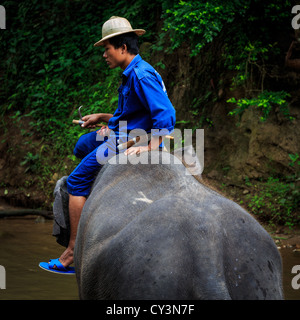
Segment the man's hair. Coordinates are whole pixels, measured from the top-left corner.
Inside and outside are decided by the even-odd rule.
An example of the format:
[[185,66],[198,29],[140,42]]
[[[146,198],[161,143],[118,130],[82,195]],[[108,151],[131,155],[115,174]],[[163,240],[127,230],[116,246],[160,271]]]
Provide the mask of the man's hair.
[[113,45],[115,49],[121,48],[120,47],[124,44],[126,44],[127,48],[127,50],[130,54],[137,55],[139,52],[138,41],[138,37],[135,33],[131,32],[129,33],[127,33],[116,36],[109,39],[107,40],[109,41],[111,45]]

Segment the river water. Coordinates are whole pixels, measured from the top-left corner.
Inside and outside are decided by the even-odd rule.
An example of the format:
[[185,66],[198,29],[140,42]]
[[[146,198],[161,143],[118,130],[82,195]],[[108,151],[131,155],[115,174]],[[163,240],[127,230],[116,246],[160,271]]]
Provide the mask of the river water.
[[[63,251],[63,247],[57,244],[54,237],[51,235],[53,222],[50,219],[39,223],[37,218],[25,217],[23,218],[18,218],[0,219],[0,265],[5,266],[6,276],[6,289],[0,291],[0,300],[72,300],[78,300],[78,294],[76,277],[71,275],[59,275],[44,271],[38,267],[39,262],[43,261],[47,261],[52,258],[58,258]],[[300,289],[296,290],[292,288],[291,282],[295,274],[290,273],[294,265],[300,265],[300,256],[295,255],[291,249],[280,249],[283,260],[283,282],[285,297],[288,300],[300,300]]]

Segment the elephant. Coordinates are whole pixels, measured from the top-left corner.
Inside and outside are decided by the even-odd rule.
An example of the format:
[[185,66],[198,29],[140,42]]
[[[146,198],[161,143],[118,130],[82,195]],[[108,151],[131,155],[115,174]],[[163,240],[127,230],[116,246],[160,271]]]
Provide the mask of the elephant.
[[211,189],[186,172],[186,167],[174,156],[169,153],[157,151],[140,154],[137,162],[127,160],[124,154],[115,155],[115,163],[106,163],[97,176],[80,218],[74,253],[74,262],[80,299],[121,300],[197,300],[264,299],[268,300],[283,299],[282,280],[282,261],[274,241],[261,224],[239,205]]

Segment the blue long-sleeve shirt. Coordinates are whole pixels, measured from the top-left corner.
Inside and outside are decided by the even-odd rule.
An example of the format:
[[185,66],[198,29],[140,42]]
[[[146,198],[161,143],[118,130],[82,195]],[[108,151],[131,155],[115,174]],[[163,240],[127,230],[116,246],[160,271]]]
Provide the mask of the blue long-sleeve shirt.
[[[171,133],[174,129],[176,119],[175,114],[175,110],[168,97],[162,78],[153,67],[142,59],[138,54],[131,62],[124,71],[122,75],[122,84],[118,90],[119,94],[118,107],[113,116],[108,123],[108,127],[114,131],[116,135],[123,129],[119,127],[120,121],[127,121],[127,132],[136,129],[142,129],[149,133],[152,129],[156,129],[160,130],[159,135],[165,135]],[[153,136],[156,134],[152,132]]]

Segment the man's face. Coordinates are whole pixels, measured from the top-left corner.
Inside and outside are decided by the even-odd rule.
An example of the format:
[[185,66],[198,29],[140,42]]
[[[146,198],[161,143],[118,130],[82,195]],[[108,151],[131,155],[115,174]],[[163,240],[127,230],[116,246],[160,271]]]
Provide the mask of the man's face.
[[123,50],[124,52],[124,48],[121,47],[117,49],[115,49],[113,45],[110,44],[108,40],[104,42],[104,48],[105,50],[103,56],[105,59],[109,67],[109,68],[113,69],[117,67],[122,67],[124,63],[125,56]]

